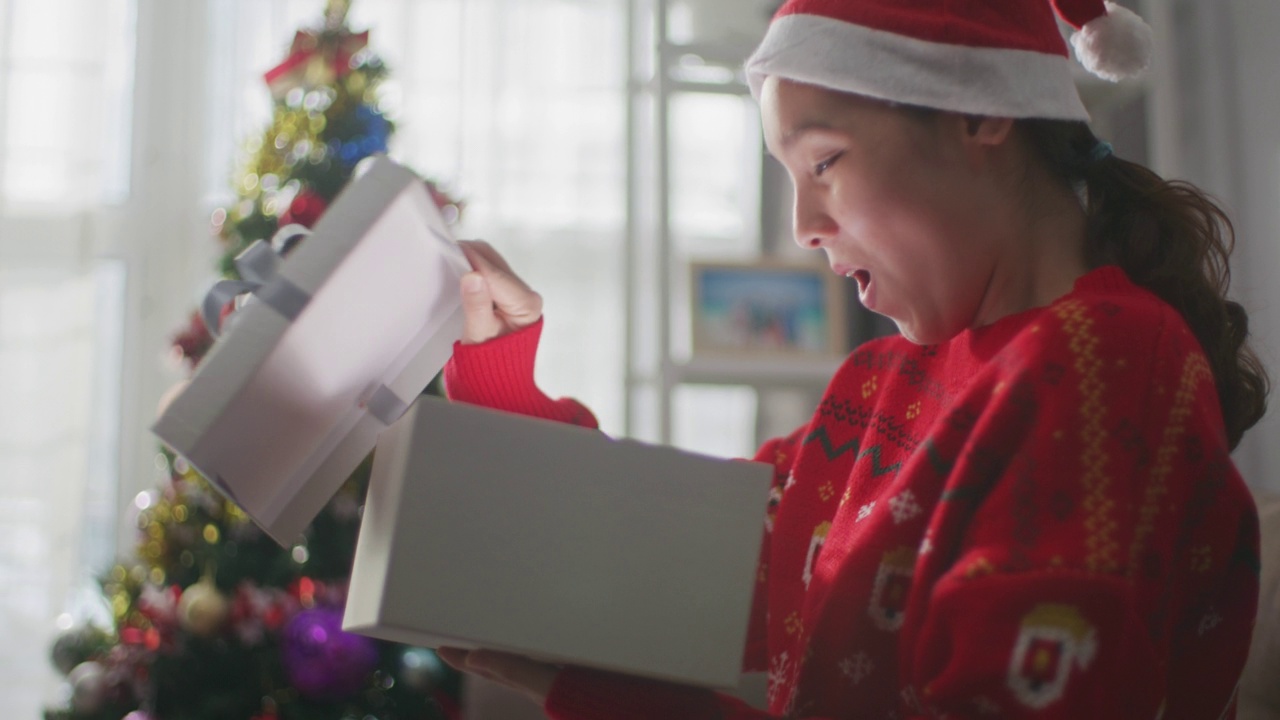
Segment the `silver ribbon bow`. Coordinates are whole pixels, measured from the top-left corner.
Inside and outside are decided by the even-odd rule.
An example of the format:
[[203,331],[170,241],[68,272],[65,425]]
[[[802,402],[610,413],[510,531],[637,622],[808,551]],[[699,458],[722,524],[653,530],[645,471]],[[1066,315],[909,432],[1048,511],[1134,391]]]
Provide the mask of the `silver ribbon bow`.
[[279,229],[269,243],[262,240],[255,241],[234,259],[235,266],[242,280],[220,280],[206,293],[201,306],[202,317],[211,336],[217,337],[220,333],[221,311],[227,304],[242,294],[251,293],[282,316],[291,321],[297,318],[310,299],[310,295],[277,273],[286,245],[300,236],[310,235],[310,230],[301,225],[291,224]]
[[384,384],[379,384],[374,390],[368,399],[361,404],[368,413],[385,426],[389,426],[393,424],[408,411],[410,405],[401,399],[388,387]]

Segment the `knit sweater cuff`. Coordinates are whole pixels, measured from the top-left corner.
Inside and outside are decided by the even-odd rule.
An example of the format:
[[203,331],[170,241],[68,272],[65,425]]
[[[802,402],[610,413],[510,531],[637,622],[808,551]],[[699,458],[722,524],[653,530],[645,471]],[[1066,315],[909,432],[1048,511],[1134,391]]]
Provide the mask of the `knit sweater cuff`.
[[652,720],[657,717],[666,720],[702,720],[721,716],[721,707],[713,691],[574,667],[569,667],[559,672],[545,701],[544,710],[551,720]]
[[537,387],[534,376],[535,360],[543,323],[541,318],[534,323],[509,334],[476,344],[454,343],[452,356],[444,368],[444,384],[449,400],[482,406],[530,416],[570,423],[586,427],[599,427],[591,412],[572,399],[553,400]]
[[536,386],[534,378],[534,365],[543,323],[541,318],[534,323],[511,333],[481,343],[465,344],[460,341],[454,343],[452,356],[444,369],[444,379],[447,395],[451,400],[507,410],[528,401],[531,395],[543,395]]

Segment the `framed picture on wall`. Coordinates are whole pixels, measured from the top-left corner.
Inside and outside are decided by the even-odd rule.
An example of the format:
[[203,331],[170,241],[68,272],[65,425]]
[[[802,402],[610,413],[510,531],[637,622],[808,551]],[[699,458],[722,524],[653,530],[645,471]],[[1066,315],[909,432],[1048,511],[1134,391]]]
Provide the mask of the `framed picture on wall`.
[[825,266],[763,260],[755,262],[694,262],[690,264],[693,356],[829,358],[845,354],[847,350],[844,291],[840,279]]

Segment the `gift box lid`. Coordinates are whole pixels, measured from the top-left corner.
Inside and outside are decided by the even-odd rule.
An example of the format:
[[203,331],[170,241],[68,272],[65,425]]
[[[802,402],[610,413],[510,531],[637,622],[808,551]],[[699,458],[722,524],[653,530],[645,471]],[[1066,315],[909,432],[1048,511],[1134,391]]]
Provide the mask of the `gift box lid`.
[[292,544],[375,446],[380,432],[397,419],[441,370],[463,328],[458,280],[471,269],[419,176],[381,156],[341,192],[307,237],[261,278],[250,300],[237,310],[187,386],[166,407],[152,428],[154,433],[245,512],[259,526],[282,545]]

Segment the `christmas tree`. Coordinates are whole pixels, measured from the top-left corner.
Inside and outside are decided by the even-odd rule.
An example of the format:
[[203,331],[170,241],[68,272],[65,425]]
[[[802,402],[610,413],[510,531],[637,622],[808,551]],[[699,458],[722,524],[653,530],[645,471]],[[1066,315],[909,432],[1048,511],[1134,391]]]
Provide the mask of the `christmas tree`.
[[[115,621],[112,629],[88,625],[63,632],[54,643],[51,660],[69,681],[68,707],[46,711],[46,720],[179,720],[442,719],[458,717],[459,677],[428,650],[392,644],[340,631],[340,621],[370,466],[368,458],[295,545],[282,549],[178,457],[164,452],[171,479],[166,486],[142,494],[136,499],[137,558],[110,569],[100,582]],[[385,151],[393,126],[378,108],[376,90],[387,70],[368,48],[368,34],[348,30],[346,0],[329,0],[321,27],[297,32],[284,62],[265,75],[275,103],[270,127],[249,145],[232,204],[214,213],[213,228],[222,245],[221,272],[236,280],[235,257],[254,240],[271,238],[288,225],[311,226],[348,181],[362,158]],[[194,369],[214,341],[198,311],[173,343],[188,368]],[[429,182],[427,186],[447,218],[457,219],[460,206]],[[229,303],[214,321],[221,323],[235,306]]]

